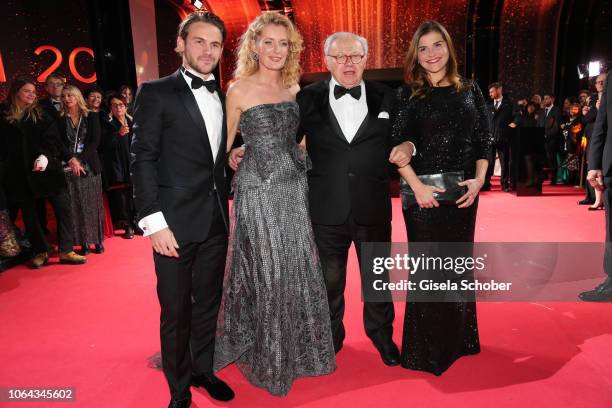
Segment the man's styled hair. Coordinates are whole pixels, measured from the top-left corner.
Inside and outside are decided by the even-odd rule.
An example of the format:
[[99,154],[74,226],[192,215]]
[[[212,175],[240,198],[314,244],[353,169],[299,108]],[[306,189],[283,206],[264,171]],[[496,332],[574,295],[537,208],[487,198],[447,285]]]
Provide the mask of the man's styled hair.
[[225,25],[221,18],[211,12],[199,11],[191,13],[179,24],[178,28],[177,37],[179,36],[185,41],[189,32],[189,28],[193,23],[200,22],[207,23],[213,25],[219,29],[222,35],[222,40],[224,43],[226,36],[226,30]]
[[487,89],[489,89],[493,88],[498,89],[502,88],[502,86],[501,82],[494,82],[490,84]]
[[52,73],[48,75],[45,81],[45,84],[47,84],[53,79],[57,79],[61,80],[65,85],[66,81],[66,77],[60,73],[58,72],[52,72]]

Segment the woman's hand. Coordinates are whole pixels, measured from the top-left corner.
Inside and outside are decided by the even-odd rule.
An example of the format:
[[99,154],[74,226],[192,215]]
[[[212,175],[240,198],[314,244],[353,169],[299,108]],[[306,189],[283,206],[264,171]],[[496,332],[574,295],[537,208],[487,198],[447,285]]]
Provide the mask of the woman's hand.
[[77,176],[77,177],[81,175],[81,174],[86,175],[86,173],[85,169],[80,162],[76,157],[74,157],[69,160],[68,164],[72,170],[73,174],[73,175]]
[[129,134],[129,126],[127,125],[121,127],[118,132],[121,137],[122,135],[122,137],[128,134]]
[[441,188],[434,186],[426,185],[421,183],[420,186],[414,189],[416,200],[420,208],[430,208],[439,207],[439,203],[434,197],[434,192],[445,192],[445,190]]
[[244,156],[245,152],[245,148],[246,147],[242,146],[237,148],[233,148],[228,154],[228,164],[230,168],[234,171],[237,171],[238,167]]
[[480,190],[484,184],[484,179],[478,178],[470,179],[458,183],[458,185],[463,186],[467,186],[468,190],[463,196],[456,201],[456,204],[458,204],[458,208],[466,208],[472,205],[478,195]]

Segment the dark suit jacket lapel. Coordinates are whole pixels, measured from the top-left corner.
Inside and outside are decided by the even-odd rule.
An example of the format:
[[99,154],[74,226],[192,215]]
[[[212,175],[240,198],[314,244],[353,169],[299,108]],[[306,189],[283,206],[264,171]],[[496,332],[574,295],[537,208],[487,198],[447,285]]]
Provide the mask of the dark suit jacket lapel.
[[329,86],[330,80],[324,80],[321,86],[321,95],[320,104],[321,110],[320,114],[322,118],[327,118],[327,123],[331,129],[334,134],[339,138],[345,142],[348,143],[339,125],[339,123],[331,107],[329,99]]
[[176,80],[176,85],[175,89],[184,105],[186,110],[203,138],[204,146],[208,153],[212,162],[212,151],[204,120],[197,104],[197,102],[193,93],[184,79],[180,70],[180,69],[173,74]]
[[361,124],[351,143],[352,145],[365,135],[368,128],[370,122],[374,123],[378,117],[379,112],[380,114],[382,100],[381,96],[369,85],[368,81],[365,81],[365,93],[366,101],[368,108],[368,113],[365,118]]
[[227,142],[227,136],[226,117],[225,96],[221,89],[217,87],[217,93],[219,97],[221,104],[223,112],[222,125],[222,129],[220,145],[214,165],[216,166],[221,160],[222,156],[226,154]]

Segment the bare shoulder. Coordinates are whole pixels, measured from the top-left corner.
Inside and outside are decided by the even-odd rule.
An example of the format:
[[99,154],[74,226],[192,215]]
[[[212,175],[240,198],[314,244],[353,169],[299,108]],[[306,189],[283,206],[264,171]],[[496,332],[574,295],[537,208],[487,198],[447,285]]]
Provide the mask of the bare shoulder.
[[241,111],[253,104],[253,100],[256,100],[258,95],[257,88],[249,78],[245,78],[243,79],[237,80],[230,85],[227,92],[228,105],[234,106]]
[[233,98],[231,99],[243,97],[247,90],[245,85],[244,80],[236,80],[232,82],[231,82],[228,88],[226,95],[227,98]]

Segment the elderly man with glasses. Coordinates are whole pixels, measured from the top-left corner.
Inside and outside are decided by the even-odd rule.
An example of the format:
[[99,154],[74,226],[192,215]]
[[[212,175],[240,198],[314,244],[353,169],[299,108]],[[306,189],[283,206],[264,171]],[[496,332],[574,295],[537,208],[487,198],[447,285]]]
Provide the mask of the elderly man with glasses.
[[[343,318],[345,306],[344,294],[349,247],[354,243],[361,262],[362,244],[368,242],[391,242],[391,204],[389,186],[389,165],[402,167],[408,164],[415,148],[409,142],[392,147],[389,115],[393,98],[393,91],[384,85],[363,79],[368,50],[367,40],[353,33],[339,32],[328,37],[324,42],[325,62],[332,78],[305,87],[297,96],[301,114],[300,137],[304,136],[306,147],[312,161],[312,168],[309,173],[309,200],[314,232],[323,268],[329,302],[334,345],[336,353],[342,348],[345,332]],[[379,352],[384,363],[388,365],[399,365],[399,352],[392,340],[393,305],[390,301],[372,302],[365,299],[363,316],[366,333]],[[364,263],[361,267],[362,288],[366,286],[371,272]]]

